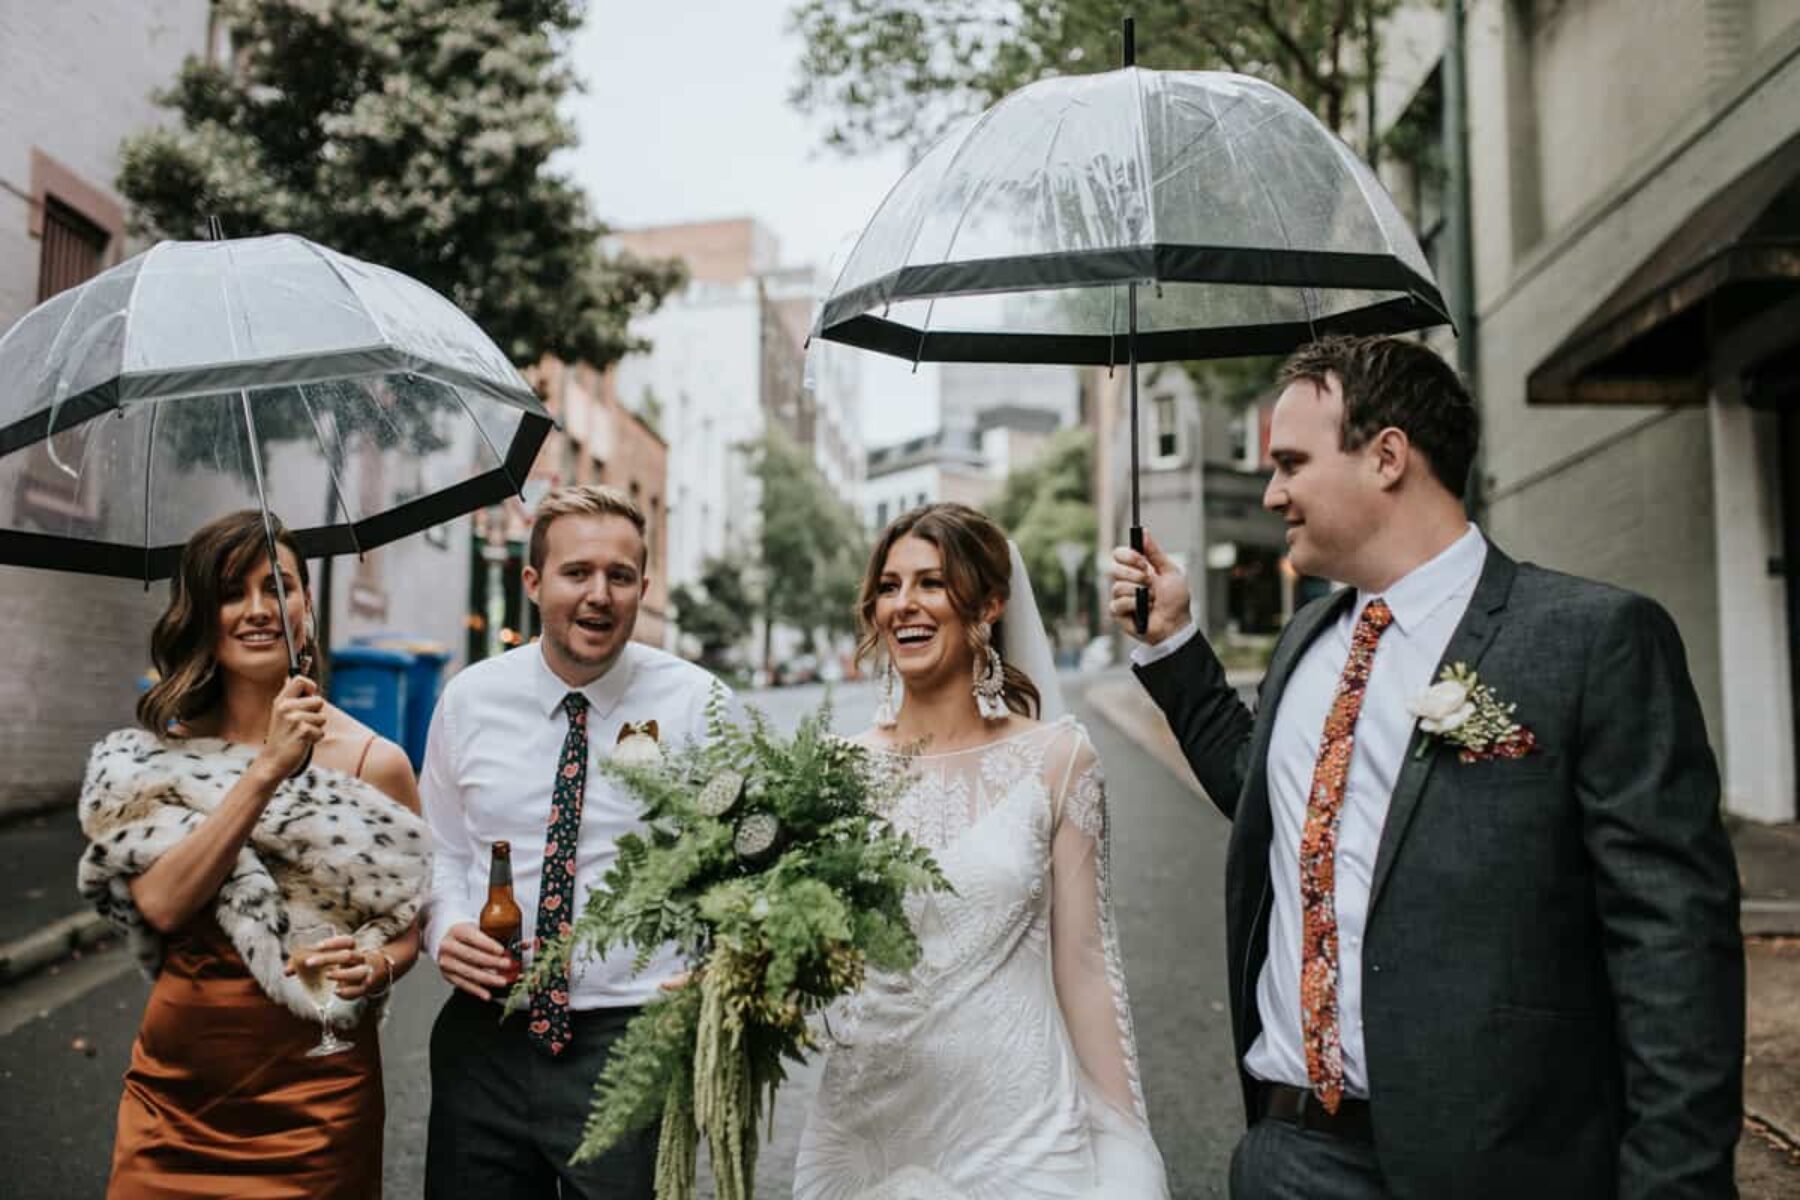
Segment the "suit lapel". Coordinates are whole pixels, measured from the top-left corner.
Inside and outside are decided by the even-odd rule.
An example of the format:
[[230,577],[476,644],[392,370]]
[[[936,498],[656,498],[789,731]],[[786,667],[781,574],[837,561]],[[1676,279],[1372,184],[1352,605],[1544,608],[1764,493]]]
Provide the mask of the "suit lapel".
[[[1482,574],[1464,616],[1454,632],[1431,679],[1436,680],[1447,664],[1462,663],[1476,669],[1498,630],[1518,566],[1490,541]],[[1444,752],[1442,746],[1431,746],[1422,757],[1414,752],[1421,734],[1415,721],[1407,743],[1406,756],[1392,794],[1374,864],[1367,918],[1372,921],[1399,849],[1435,765]]]

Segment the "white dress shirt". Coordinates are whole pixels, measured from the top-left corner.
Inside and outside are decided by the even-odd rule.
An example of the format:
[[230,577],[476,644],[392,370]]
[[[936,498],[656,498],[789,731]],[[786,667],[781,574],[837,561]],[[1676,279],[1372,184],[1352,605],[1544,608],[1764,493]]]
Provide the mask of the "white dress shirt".
[[[662,651],[633,642],[605,675],[577,690],[553,674],[536,642],[472,665],[448,683],[434,713],[420,783],[421,800],[434,840],[433,884],[425,912],[424,942],[434,961],[449,927],[476,919],[486,899],[492,845],[497,839],[511,842],[514,895],[523,914],[522,938],[533,939],[554,777],[569,725],[562,703],[569,691],[580,690],[588,699],[589,762],[577,854],[575,904],[578,912],[614,861],[619,836],[642,828],[638,801],[595,766],[612,752],[621,724],[656,720],[664,747],[705,736],[705,706],[719,682],[705,670]],[[672,951],[657,955],[641,974],[632,972],[633,951],[627,947],[602,960],[577,960],[571,982],[571,1008],[581,1010],[638,1005],[656,997],[659,984],[681,968]]]
[[[1361,1016],[1362,952],[1375,859],[1394,786],[1404,762],[1415,723],[1407,704],[1428,686],[1477,585],[1488,552],[1484,536],[1471,524],[1463,536],[1380,594],[1395,618],[1378,643],[1357,724],[1339,826],[1335,863],[1335,908],[1339,938],[1338,1013],[1347,1095],[1367,1098],[1368,1084]],[[1302,936],[1299,853],[1310,789],[1324,728],[1349,651],[1355,623],[1374,595],[1359,592],[1353,605],[1303,652],[1289,677],[1276,710],[1266,765],[1273,829],[1269,855],[1273,900],[1267,955],[1256,989],[1262,1028],[1244,1063],[1255,1078],[1305,1088],[1309,1083],[1302,1035],[1299,990]],[[1161,644],[1133,652],[1141,666],[1172,654],[1196,632],[1191,624]]]

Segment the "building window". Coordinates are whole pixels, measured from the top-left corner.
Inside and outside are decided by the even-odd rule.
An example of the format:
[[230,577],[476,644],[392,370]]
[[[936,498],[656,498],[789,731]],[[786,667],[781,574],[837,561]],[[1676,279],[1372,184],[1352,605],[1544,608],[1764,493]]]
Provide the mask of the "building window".
[[38,288],[39,303],[98,274],[103,266],[108,237],[104,230],[72,209],[48,196],[45,203]]
[[[43,528],[65,533],[92,532],[98,525],[98,472],[83,471],[92,422],[56,434],[52,439],[31,447],[23,467],[19,497],[21,512]],[[41,239],[38,299],[40,303],[99,274],[104,265],[108,236],[103,229],[63,203],[46,195]]]
[[1384,151],[1394,164],[1388,173],[1394,185],[1390,189],[1417,236],[1428,263],[1441,275],[1440,259],[1445,227],[1445,184],[1447,173],[1442,144],[1443,101],[1442,64],[1430,72],[1384,139]]
[[1176,397],[1171,394],[1158,394],[1151,399],[1152,466],[1170,466],[1179,464],[1181,457],[1181,445],[1179,411]]
[[878,528],[885,528],[888,522],[888,515],[889,507],[888,502],[884,500],[878,503],[876,509],[875,523]]

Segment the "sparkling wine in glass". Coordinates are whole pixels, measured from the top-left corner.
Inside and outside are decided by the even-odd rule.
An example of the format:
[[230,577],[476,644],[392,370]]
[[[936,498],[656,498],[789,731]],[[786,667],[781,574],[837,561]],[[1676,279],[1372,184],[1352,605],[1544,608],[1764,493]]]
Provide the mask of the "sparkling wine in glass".
[[293,940],[293,963],[297,978],[313,1003],[321,1026],[320,1042],[306,1052],[308,1057],[323,1057],[352,1049],[354,1043],[337,1036],[327,1019],[327,1012],[335,994],[335,984],[328,976],[329,967],[324,963],[308,966],[306,960],[328,939],[344,935],[343,931],[326,924],[303,926],[295,932]]

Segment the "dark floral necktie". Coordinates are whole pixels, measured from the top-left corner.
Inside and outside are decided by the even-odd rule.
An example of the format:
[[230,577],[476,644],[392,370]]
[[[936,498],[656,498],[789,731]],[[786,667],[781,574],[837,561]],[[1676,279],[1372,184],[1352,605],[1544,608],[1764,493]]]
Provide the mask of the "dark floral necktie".
[[1394,619],[1384,600],[1374,599],[1365,608],[1353,631],[1352,643],[1323,732],[1311,787],[1300,849],[1300,886],[1303,917],[1301,991],[1302,1029],[1309,1081],[1327,1112],[1336,1114],[1343,1094],[1344,1080],[1338,1008],[1338,934],[1335,905],[1335,857],[1340,819],[1354,743],[1354,735],[1378,641]]
[[[549,938],[569,933],[572,913],[577,852],[587,771],[587,697],[571,691],[560,705],[568,714],[568,729],[555,776],[542,868],[535,930],[538,947]],[[535,1044],[552,1056],[560,1055],[573,1040],[567,967],[550,975],[545,988],[531,995],[529,1034]]]

